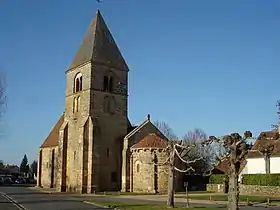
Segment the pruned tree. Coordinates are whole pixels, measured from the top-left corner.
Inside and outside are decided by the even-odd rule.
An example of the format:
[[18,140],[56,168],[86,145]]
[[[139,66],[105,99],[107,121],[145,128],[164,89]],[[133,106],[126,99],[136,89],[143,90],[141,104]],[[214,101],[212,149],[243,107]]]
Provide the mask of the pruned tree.
[[[270,174],[270,158],[274,150],[274,146],[271,142],[270,144],[264,145],[262,145],[258,147],[258,151],[263,155],[265,162],[265,168],[266,174]],[[252,151],[254,151],[253,149]]]
[[[168,193],[167,206],[173,208],[174,208],[174,196],[175,190],[174,186],[175,178],[175,173],[187,173],[195,170],[193,164],[199,161],[204,158],[202,156],[196,157],[198,156],[188,156],[189,151],[194,151],[195,144],[191,143],[192,142],[187,143],[183,140],[179,141],[178,138],[169,125],[165,122],[156,121],[154,124],[167,138],[169,140],[167,150],[169,154],[167,160],[163,163],[159,164],[153,163],[156,165],[163,165],[168,164],[168,169],[167,173],[169,177],[168,182]],[[194,138],[190,136],[193,135],[203,134],[202,133],[189,133],[189,137]],[[180,168],[182,166],[185,168]]]
[[248,148],[246,142],[247,139],[252,138],[252,134],[250,131],[246,131],[243,137],[238,134],[239,133],[234,133],[218,138],[214,136],[210,136],[208,140],[203,143],[207,145],[214,143],[212,142],[217,142],[222,143],[224,147],[226,152],[225,154],[228,159],[229,157],[228,173],[229,179],[228,206],[228,210],[237,210],[238,208],[239,193],[238,180],[238,176],[240,172],[241,168],[241,164],[245,157],[248,152]]
[[[175,172],[186,173],[190,171],[194,171],[194,168],[190,165],[202,159],[204,157],[200,157],[195,159],[189,160],[184,158],[182,154],[187,153],[191,150],[193,145],[185,145],[184,146],[183,141],[177,142],[179,141],[170,141],[168,146],[169,156],[167,163],[169,164],[169,169],[168,173],[169,177],[168,184],[168,195],[167,206],[173,208],[174,208],[174,195],[175,191],[174,186]],[[182,169],[177,166],[176,165],[176,159],[182,163],[184,163],[179,165],[185,165],[185,169]]]

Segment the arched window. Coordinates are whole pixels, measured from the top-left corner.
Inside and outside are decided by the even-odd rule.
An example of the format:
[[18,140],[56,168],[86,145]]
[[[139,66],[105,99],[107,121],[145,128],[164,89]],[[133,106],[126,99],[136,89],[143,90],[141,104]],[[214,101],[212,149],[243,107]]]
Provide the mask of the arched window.
[[82,78],[82,74],[80,73],[79,72],[76,76],[74,82],[75,80],[74,91],[74,92],[78,92],[82,90],[82,82],[83,84]]
[[78,112],[80,108],[80,96],[74,98],[73,107],[73,113]]
[[104,76],[103,83],[103,91],[107,91],[108,89],[108,76]]
[[136,166],[136,170],[138,174],[140,170],[140,165],[139,162]]

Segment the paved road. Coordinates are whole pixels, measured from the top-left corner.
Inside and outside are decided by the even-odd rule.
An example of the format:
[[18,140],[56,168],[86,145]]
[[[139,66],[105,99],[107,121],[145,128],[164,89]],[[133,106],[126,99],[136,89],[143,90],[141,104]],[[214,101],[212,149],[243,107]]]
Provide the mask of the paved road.
[[[140,196],[105,196],[99,195],[101,196],[94,195],[96,196],[90,196],[86,195],[85,196],[81,196],[79,197],[83,197],[84,200],[106,201],[111,202],[116,202],[136,204],[148,204],[146,203],[155,204],[161,204],[166,203],[166,198],[160,199],[160,197],[157,198],[157,200],[151,198],[151,196]],[[280,210],[280,207],[268,207],[268,208],[261,206],[255,206],[251,207],[247,206],[242,206],[241,205],[240,210]],[[195,206],[204,207],[209,206],[219,209],[222,207],[225,207],[225,204],[208,204],[197,201],[198,202],[192,202],[191,201],[190,206],[194,207]],[[186,205],[186,202],[183,202],[177,199],[174,200],[177,201],[175,205]]]
[[[165,201],[161,201],[145,200],[133,198],[125,198],[121,196],[83,196],[79,195],[57,194],[59,193],[52,194],[44,193],[36,190],[32,190],[25,187],[18,187],[20,186],[12,187],[8,187],[0,186],[0,210],[93,210],[102,210],[102,208],[87,204],[82,201],[87,200],[95,200],[116,202],[133,203],[141,204],[154,203],[165,203]],[[280,207],[271,207],[267,208],[263,207],[241,207],[240,210],[280,210]],[[211,206],[215,207],[222,206],[224,205],[218,205],[198,203],[192,203],[191,206]],[[177,204],[184,204],[186,203],[177,202]]]
[[0,209],[3,210],[62,210],[103,210],[102,208],[93,206],[94,205],[84,203],[82,199],[77,197],[72,197],[64,195],[58,194],[50,194],[44,193],[29,189],[25,187],[12,187],[0,186]]

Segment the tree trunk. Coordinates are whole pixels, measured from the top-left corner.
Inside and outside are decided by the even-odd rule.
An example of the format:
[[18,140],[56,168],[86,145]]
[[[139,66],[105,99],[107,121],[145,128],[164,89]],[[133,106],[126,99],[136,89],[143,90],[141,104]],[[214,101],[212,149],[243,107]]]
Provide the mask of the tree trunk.
[[264,158],[265,160],[265,166],[266,174],[270,174],[270,158],[266,153]]
[[171,149],[170,153],[170,157],[169,172],[168,189],[168,194],[167,207],[172,208],[174,208],[174,176],[175,156],[175,152],[173,146],[169,148]]
[[238,176],[237,176],[235,171],[231,165],[232,168],[231,173],[229,175],[229,184],[228,201],[228,210],[237,210],[238,208],[238,187],[237,189],[238,183]]

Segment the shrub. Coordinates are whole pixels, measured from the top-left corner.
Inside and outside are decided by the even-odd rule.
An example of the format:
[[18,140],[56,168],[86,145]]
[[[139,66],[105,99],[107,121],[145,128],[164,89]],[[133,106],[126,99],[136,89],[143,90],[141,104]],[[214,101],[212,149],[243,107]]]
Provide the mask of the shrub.
[[243,184],[246,185],[251,185],[268,186],[280,186],[280,174],[243,174]]
[[225,180],[224,182],[225,178],[227,178],[227,175],[223,174],[214,174],[210,176],[209,183],[212,184],[224,184]]

